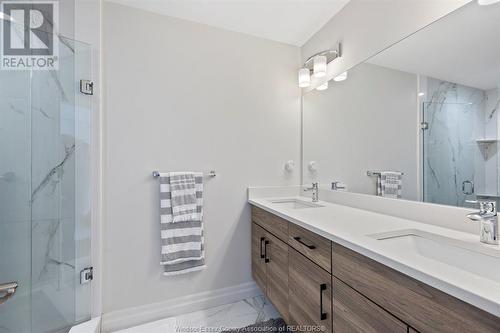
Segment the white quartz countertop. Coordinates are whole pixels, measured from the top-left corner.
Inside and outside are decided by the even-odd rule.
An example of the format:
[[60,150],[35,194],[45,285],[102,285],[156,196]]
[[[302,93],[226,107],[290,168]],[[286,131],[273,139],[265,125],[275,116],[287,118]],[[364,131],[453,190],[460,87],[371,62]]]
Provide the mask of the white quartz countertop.
[[[500,263],[500,246],[483,244],[479,242],[479,235],[454,230],[438,226],[405,219],[323,201],[318,202],[322,207],[300,209],[286,208],[271,202],[281,199],[288,199],[292,197],[254,197],[250,196],[248,202],[335,242],[381,263],[488,312],[500,318],[500,281],[471,273],[477,262],[470,262],[472,269],[464,270],[439,260],[414,255],[413,251],[405,251],[380,241],[369,235],[399,230],[414,229],[465,242],[472,246],[479,247],[492,254],[491,259]],[[500,276],[500,264],[489,268],[490,276]],[[294,197],[304,201],[312,201],[306,197]],[[455,260],[466,260],[466,258],[455,258]]]

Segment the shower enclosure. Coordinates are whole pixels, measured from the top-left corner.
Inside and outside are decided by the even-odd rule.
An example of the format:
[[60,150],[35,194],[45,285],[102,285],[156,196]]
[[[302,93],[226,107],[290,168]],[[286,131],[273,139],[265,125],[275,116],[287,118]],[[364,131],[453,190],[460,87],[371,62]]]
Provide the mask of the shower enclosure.
[[497,141],[497,119],[498,97],[497,88],[484,90],[426,77],[425,82],[429,99],[422,104],[422,140],[423,200],[427,202],[464,207],[472,207],[470,202],[479,198],[484,199],[498,200],[497,160],[498,156]]
[[80,79],[91,79],[90,47],[86,44],[55,35],[54,41],[59,43],[59,70],[0,70],[0,286],[12,282],[19,286],[13,295],[14,287],[0,291],[0,333],[30,333],[67,332],[73,324],[90,319],[91,256],[90,231],[90,149],[91,127],[91,96],[80,93]]

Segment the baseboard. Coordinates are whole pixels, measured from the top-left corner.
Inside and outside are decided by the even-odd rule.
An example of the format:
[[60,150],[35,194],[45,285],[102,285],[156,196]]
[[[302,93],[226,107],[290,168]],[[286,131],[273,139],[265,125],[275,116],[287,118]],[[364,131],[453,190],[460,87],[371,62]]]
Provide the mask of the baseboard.
[[88,321],[82,323],[78,325],[74,326],[70,329],[69,333],[100,333],[101,317],[95,317]]
[[176,298],[161,302],[130,308],[109,313],[102,316],[102,332],[106,333],[135,326],[169,317],[187,313],[234,302],[247,298],[257,296],[263,294],[254,282],[250,282],[235,286],[204,292]]

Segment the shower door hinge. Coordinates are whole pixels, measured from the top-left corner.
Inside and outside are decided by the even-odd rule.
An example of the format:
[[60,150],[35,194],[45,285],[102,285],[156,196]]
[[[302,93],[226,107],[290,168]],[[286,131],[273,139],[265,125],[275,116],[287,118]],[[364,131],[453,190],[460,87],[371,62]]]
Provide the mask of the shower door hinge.
[[91,282],[93,279],[93,267],[88,267],[81,270],[80,275],[80,284],[85,284]]
[[90,80],[80,80],[80,92],[86,95],[93,95],[94,93],[94,82]]
[[426,122],[421,122],[420,126],[421,130],[427,130],[429,128],[429,124]]

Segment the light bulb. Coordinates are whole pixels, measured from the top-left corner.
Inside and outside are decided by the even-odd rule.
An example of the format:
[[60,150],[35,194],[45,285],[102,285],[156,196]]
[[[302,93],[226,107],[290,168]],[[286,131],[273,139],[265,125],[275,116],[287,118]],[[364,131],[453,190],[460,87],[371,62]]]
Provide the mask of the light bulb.
[[344,72],[334,78],[334,81],[338,82],[343,81],[347,79],[347,72]]
[[317,78],[318,78],[322,77],[326,75],[327,67],[327,57],[325,56],[319,55],[314,58],[313,69],[313,76]]
[[309,87],[311,79],[310,76],[310,70],[307,68],[300,68],[298,72],[298,77],[299,87],[303,88],[305,87]]

